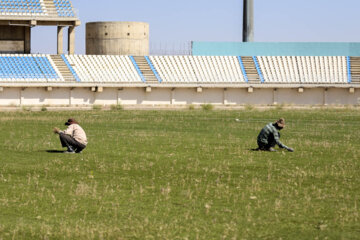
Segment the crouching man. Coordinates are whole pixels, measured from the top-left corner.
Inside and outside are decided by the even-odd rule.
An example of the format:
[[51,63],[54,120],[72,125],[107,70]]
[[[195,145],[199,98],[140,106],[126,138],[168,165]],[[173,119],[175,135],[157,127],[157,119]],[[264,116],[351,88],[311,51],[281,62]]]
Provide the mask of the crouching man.
[[279,120],[274,123],[270,123],[265,126],[261,131],[258,136],[257,141],[258,145],[258,149],[256,150],[268,151],[272,151],[270,152],[277,151],[273,148],[277,145],[281,148],[283,148],[291,152],[295,151],[294,150],[280,142],[280,135],[279,131],[285,127],[285,120],[284,118],[280,118]]
[[62,131],[58,128],[53,129],[54,133],[59,134],[62,147],[67,147],[67,151],[63,152],[66,153],[81,153],[84,148],[85,150],[85,148],[87,144],[87,138],[85,132],[81,126],[77,123],[75,119],[71,118],[64,125],[68,126],[66,130]]

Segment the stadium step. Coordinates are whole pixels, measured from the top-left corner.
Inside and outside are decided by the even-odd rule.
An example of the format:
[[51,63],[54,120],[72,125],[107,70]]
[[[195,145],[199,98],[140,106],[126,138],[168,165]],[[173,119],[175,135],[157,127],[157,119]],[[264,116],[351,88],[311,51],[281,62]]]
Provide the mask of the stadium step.
[[251,83],[259,83],[261,82],[260,77],[256,68],[254,61],[252,57],[241,57],[248,79],[248,82]]
[[56,7],[55,9],[54,1],[52,0],[44,0],[45,7],[50,14],[53,13],[53,14],[57,12]]
[[151,69],[151,68],[146,60],[144,56],[134,56],[134,60],[135,60],[141,72],[145,78],[147,84],[148,83],[159,83],[159,82],[156,77],[154,73]]
[[350,57],[351,69],[352,82],[355,83],[360,83],[360,57]]
[[64,81],[71,82],[75,82],[76,80],[73,74],[72,74],[60,55],[52,55],[50,56],[55,65],[60,72],[64,80]]

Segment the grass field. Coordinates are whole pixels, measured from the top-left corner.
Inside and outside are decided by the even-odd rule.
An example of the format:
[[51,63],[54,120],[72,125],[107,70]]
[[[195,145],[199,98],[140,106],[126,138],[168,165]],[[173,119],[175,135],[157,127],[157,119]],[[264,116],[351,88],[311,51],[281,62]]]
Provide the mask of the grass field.
[[[260,110],[243,111],[205,111],[201,110],[167,111],[96,111],[74,112],[24,112],[0,113],[0,239],[360,239],[360,111],[348,109],[334,110]],[[84,153],[72,155],[46,152],[50,150],[61,150],[58,137],[51,132],[54,126],[64,128],[64,122],[70,117],[75,117],[87,132],[89,144]],[[282,132],[282,142],[295,149],[294,153],[279,151],[274,153],[250,151],[256,147],[256,138],[263,125],[285,116],[288,125]]]

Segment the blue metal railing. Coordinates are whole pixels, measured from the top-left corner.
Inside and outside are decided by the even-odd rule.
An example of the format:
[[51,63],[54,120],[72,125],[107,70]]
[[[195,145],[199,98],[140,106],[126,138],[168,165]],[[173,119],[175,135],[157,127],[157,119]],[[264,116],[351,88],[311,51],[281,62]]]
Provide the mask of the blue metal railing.
[[248,82],[248,78],[244,65],[240,56],[237,57],[242,71],[245,81],[246,82]]
[[72,67],[70,63],[68,61],[64,55],[63,53],[61,56],[63,60],[69,69],[71,73],[72,73],[74,77],[77,82],[81,82],[80,78],[78,76],[75,71]]
[[162,80],[159,75],[152,63],[148,56],[145,56],[145,58],[150,67],[158,81],[160,84],[162,81]]
[[259,75],[261,82],[262,83],[264,83],[264,78],[262,73],[258,62],[256,56],[253,56],[254,64],[255,62],[256,69]]
[[352,82],[351,67],[351,63],[350,56],[347,56],[347,63],[348,77],[348,83],[351,83]]
[[146,80],[140,69],[135,60],[133,56],[129,56],[131,61],[132,61],[133,64],[141,79],[145,84]]

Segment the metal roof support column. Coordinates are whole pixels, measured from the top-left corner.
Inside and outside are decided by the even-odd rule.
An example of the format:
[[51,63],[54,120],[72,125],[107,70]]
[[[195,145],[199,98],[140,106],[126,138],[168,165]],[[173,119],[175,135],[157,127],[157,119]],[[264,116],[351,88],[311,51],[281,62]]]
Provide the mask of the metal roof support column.
[[57,54],[60,55],[64,53],[63,50],[63,32],[64,26],[58,26],[57,29]]
[[75,26],[69,26],[68,31],[68,54],[74,54],[75,52]]

